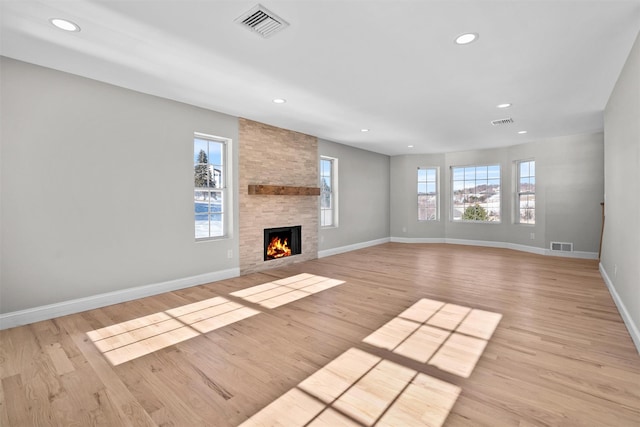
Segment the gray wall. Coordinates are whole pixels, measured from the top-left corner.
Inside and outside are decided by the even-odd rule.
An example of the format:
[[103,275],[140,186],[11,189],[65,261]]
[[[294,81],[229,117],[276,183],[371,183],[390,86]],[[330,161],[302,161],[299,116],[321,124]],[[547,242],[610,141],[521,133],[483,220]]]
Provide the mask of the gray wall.
[[[192,155],[194,130],[238,140],[238,124],[236,118],[2,57],[1,63],[1,234],[0,312],[4,313],[93,295],[229,269],[237,268],[237,221],[233,221],[232,239],[195,243],[192,198],[193,172]],[[237,150],[233,150],[233,170],[237,170]],[[230,248],[236,256],[231,259],[226,258]]]
[[[424,155],[396,156],[391,159],[391,178],[393,193],[391,197],[391,235],[395,238],[418,239],[441,238],[509,243],[539,248],[548,248],[551,241],[573,242],[575,251],[598,253],[601,222],[601,203],[603,196],[603,134],[590,134],[560,137],[496,149]],[[491,164],[500,163],[502,174],[502,222],[498,224],[455,223],[450,221],[450,167],[480,164]],[[515,160],[536,159],[536,225],[515,225]],[[440,167],[440,222],[417,222],[416,168],[430,166]]]
[[539,172],[544,181],[545,196],[544,203],[546,211],[545,219],[546,227],[545,233],[547,248],[550,241],[574,242],[574,250],[598,253],[599,249],[602,224],[602,208],[600,204],[604,201],[604,156],[603,133],[583,135],[552,139],[540,144],[540,159]]
[[[391,194],[391,223],[390,228],[391,236],[405,238],[444,238],[446,220],[448,216],[443,217],[444,211],[440,210],[440,221],[418,221],[417,202],[417,169],[424,167],[434,167],[439,169],[440,186],[445,175],[446,163],[444,154],[426,154],[422,155],[414,155],[392,156],[391,161],[391,186],[393,190]],[[442,191],[439,198],[440,206],[444,203]]]
[[640,167],[640,35],[639,35],[614,89],[605,110],[604,122],[605,126],[605,224],[601,263],[619,299],[618,303],[624,306],[621,312],[626,311],[627,318],[632,324],[628,325],[640,352]]
[[326,228],[320,228],[319,235],[319,251],[333,249],[389,237],[389,202],[390,186],[389,173],[390,169],[388,156],[350,147],[320,139],[318,147],[320,156],[326,156],[338,159],[338,227]]

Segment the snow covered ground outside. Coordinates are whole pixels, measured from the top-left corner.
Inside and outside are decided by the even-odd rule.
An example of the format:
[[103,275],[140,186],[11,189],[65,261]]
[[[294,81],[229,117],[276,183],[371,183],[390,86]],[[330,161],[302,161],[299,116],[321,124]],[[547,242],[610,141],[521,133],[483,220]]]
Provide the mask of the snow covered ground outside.
[[194,200],[195,224],[195,238],[219,237],[224,235],[224,228],[222,210],[222,200],[211,200],[211,208],[209,208],[209,200]]

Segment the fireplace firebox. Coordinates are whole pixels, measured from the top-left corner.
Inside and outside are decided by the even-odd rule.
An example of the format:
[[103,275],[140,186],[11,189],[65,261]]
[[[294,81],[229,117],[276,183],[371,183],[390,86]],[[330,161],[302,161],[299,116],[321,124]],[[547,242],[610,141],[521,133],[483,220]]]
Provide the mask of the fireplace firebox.
[[301,226],[291,226],[289,227],[285,227],[264,229],[264,261],[281,258],[289,256],[296,255],[301,253]]

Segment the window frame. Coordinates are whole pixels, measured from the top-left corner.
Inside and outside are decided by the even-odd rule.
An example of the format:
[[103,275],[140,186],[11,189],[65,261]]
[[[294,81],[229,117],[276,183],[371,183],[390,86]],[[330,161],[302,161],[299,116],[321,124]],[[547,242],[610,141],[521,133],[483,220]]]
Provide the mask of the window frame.
[[[536,194],[535,187],[536,173],[535,158],[529,158],[527,159],[519,160],[515,161],[516,172],[515,174],[516,178],[515,189],[515,223],[518,224],[528,226],[532,226],[536,225],[536,209],[535,205],[536,201]],[[533,212],[533,222],[522,222],[520,202],[522,196],[533,196],[533,202],[534,204],[532,209],[530,208]],[[529,184],[532,177],[534,181],[534,190],[522,191],[521,184],[521,165],[526,163],[533,163],[533,175],[531,175],[531,166],[529,166],[529,174],[525,177],[529,179]]]
[[[503,220],[503,211],[502,207],[503,203],[502,191],[503,187],[502,172],[502,165],[499,163],[487,163],[489,164],[453,165],[449,166],[450,176],[450,221],[456,223],[481,224],[502,224]],[[467,220],[463,219],[464,215],[464,210],[460,219],[455,219],[455,214],[454,214],[456,206],[455,200],[455,183],[461,180],[455,180],[455,169],[462,169],[463,176],[465,177],[462,182],[467,182],[465,169],[469,169],[470,168],[474,168],[474,188],[478,188],[478,180],[475,176],[477,175],[478,168],[487,168],[487,178],[482,180],[485,180],[489,186],[489,181],[497,179],[498,181],[498,190],[497,194],[500,196],[498,210],[499,220]],[[489,170],[493,167],[498,167],[498,178],[491,178]],[[467,187],[463,183],[463,189]],[[466,203],[464,203],[465,209],[466,210]],[[489,214],[491,210],[486,213]]]
[[[229,197],[229,158],[231,139],[227,138],[198,132],[194,132],[193,137],[194,159],[193,163],[194,167],[193,183],[194,199],[193,205],[194,237],[196,242],[216,240],[224,239],[229,237],[229,209],[231,205]],[[213,143],[220,144],[220,165],[210,162],[208,156],[206,165],[214,170],[219,172],[219,180],[215,186],[198,187],[195,185],[196,169],[199,164],[196,160],[195,148],[198,140]],[[195,193],[199,192],[219,193],[221,197],[220,207],[220,211],[212,211],[210,202],[206,211],[208,226],[208,231],[207,236],[198,237],[198,231]],[[221,230],[221,234],[212,234],[211,219],[211,215],[220,214]],[[207,144],[207,154],[211,153]]]
[[[439,185],[440,181],[439,176],[439,167],[427,166],[429,167],[417,167],[417,192],[416,196],[417,210],[417,222],[425,222],[440,221],[440,196]],[[435,218],[420,219],[420,196],[429,196],[428,188],[430,183],[435,184]],[[435,175],[435,178],[432,182],[428,179],[429,171],[434,171]],[[425,178],[424,182],[420,180],[420,171],[422,170],[426,171]],[[420,185],[421,183],[425,184],[426,193],[420,193]]]
[[[338,226],[338,159],[333,157],[325,156],[320,156],[319,169],[319,185],[321,190],[319,208],[319,220],[320,228],[337,228]],[[329,194],[330,200],[330,208],[325,208],[322,207],[323,196],[325,193],[323,185],[323,161],[328,161],[330,164],[330,190]],[[323,224],[324,214],[325,211],[330,211],[331,224],[327,225]]]

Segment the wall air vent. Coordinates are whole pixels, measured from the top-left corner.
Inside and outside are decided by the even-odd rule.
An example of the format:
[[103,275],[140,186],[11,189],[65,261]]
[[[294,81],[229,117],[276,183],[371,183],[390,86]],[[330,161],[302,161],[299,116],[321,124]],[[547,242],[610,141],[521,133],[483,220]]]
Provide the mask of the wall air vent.
[[262,5],[258,4],[250,10],[234,20],[236,22],[258,34],[264,38],[268,38],[288,26],[289,24],[281,18],[268,10]]
[[557,242],[551,242],[551,243],[550,247],[551,251],[570,252],[574,251],[573,250],[573,244],[571,243]]
[[508,118],[500,119],[491,121],[491,124],[495,126],[500,125],[504,125],[514,123],[514,120],[510,117]]

